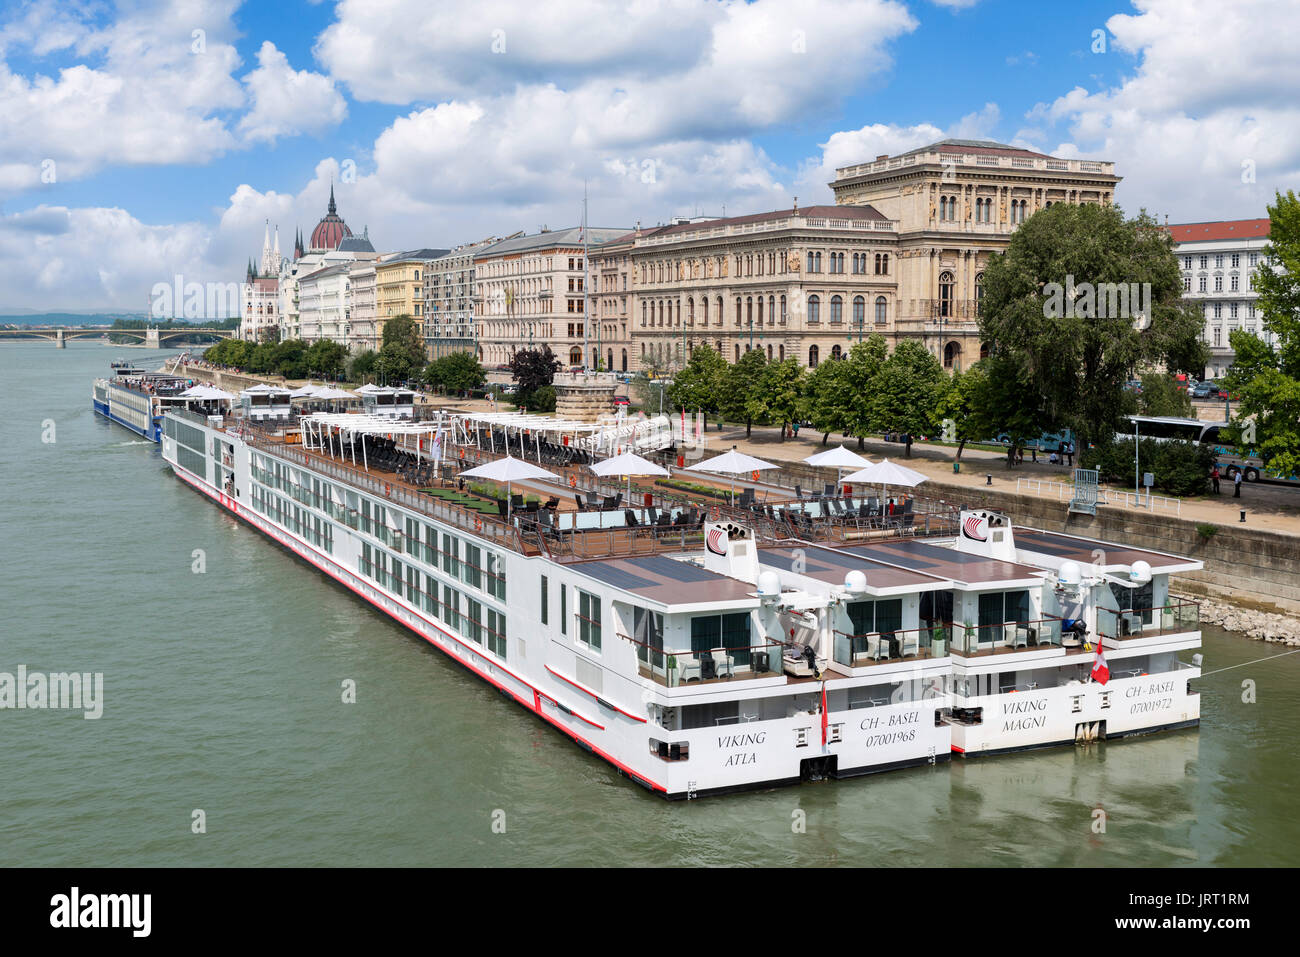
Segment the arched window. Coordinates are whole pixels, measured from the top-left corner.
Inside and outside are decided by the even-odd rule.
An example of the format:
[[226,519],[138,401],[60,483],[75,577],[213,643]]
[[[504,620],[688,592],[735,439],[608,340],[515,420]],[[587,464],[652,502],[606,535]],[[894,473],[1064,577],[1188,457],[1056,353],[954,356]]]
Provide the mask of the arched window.
[[569,362],[571,366],[577,366],[582,364],[582,354],[581,349],[577,347],[573,347],[570,351],[569,358]]
[[886,275],[889,273],[889,254],[882,254],[881,259],[881,264],[880,273]]
[[746,322],[752,324],[753,318],[753,301],[752,297],[746,297]]
[[860,327],[865,323],[865,298],[859,295],[854,298],[853,303],[853,320],[854,324]]
[[883,324],[887,322],[887,299],[883,296],[878,296],[875,301],[875,322],[879,324]]
[[764,301],[762,296],[757,297],[757,322],[760,327],[763,323],[764,313]]
[[780,298],[780,321],[783,325],[786,321],[787,315],[786,305],[787,307],[786,296],[782,295]]
[[947,344],[944,349],[944,367],[948,369],[956,368],[960,370],[961,347],[959,342],[953,341]]
[[702,297],[700,305],[701,305],[701,321],[703,325],[707,325],[708,321],[708,301],[707,297]]
[[773,346],[770,344],[768,344],[767,349],[767,358],[769,362],[773,360]]
[[985,359],[989,357],[990,349],[987,342],[982,342],[980,345],[980,351],[979,353],[980,359]]
[[688,297],[688,321],[693,325],[695,318],[695,303],[693,297]]
[[831,354],[831,358],[837,360],[842,359],[842,350],[841,345],[837,344],[832,347]]
[[784,362],[785,356],[784,346],[783,344],[779,346],[779,360]]
[[939,276],[939,317],[953,317],[953,303],[954,285],[952,273],[945,271]]
[[647,322],[647,302],[643,301],[642,304],[642,309],[641,326],[646,328]]
[[832,297],[830,304],[830,323],[842,323],[842,298],[839,294]]
[[813,345],[809,347],[808,360],[808,367],[813,368],[817,367],[819,360],[819,351],[817,345]]
[[810,273],[814,271],[814,254],[810,251],[807,255],[807,269],[806,271]]
[[820,320],[820,301],[818,296],[814,295],[809,297],[808,302],[808,323],[818,323]]
[[628,372],[628,353],[626,348],[621,350],[621,372]]
[[775,305],[775,297],[770,295],[768,298],[768,323],[774,323],[776,318]]
[[819,273],[822,272],[822,253],[819,251],[815,253],[815,264],[816,268],[815,271]]
[[614,367],[614,353],[612,348],[608,350],[608,360],[606,368],[606,371],[613,371]]
[[721,296],[718,296],[716,302],[717,323],[720,325],[724,322],[724,311],[723,300]]
[[735,357],[734,361],[737,362],[740,360],[740,345],[736,344],[734,348],[734,355]]
[[742,325],[742,301],[741,297],[737,296],[735,302],[736,306],[735,313],[735,323],[738,327]]
[[940,196],[939,217],[940,221],[946,221],[948,217],[947,206],[947,196]]

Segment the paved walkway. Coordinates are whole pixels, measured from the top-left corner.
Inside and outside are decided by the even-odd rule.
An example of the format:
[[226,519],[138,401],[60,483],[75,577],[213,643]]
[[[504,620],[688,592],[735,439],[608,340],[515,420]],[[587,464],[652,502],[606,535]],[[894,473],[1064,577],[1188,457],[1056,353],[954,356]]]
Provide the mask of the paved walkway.
[[[856,438],[840,440],[845,447],[876,461],[888,457],[945,484],[987,488],[987,476],[992,475],[992,488],[1015,494],[1018,478],[1030,478],[1069,483],[1073,471],[1066,467],[1028,461],[1008,471],[1005,453],[967,448],[961,457],[962,471],[954,475],[955,447],[914,443],[910,460],[906,458],[904,445],[867,438],[864,450],[858,451]],[[1223,525],[1239,525],[1239,509],[1247,509],[1247,525],[1300,536],[1300,488],[1243,482],[1241,499],[1232,498],[1232,482],[1222,481],[1222,495],[1182,499],[1180,518]],[[720,431],[710,428],[706,448],[709,454],[721,453],[735,444],[739,451],[775,462],[796,462],[823,449],[820,432],[810,435],[802,429],[799,438],[780,441],[776,429],[754,427],[752,439],[746,440],[744,427],[727,427]],[[834,448],[837,437],[833,435],[825,448]]]

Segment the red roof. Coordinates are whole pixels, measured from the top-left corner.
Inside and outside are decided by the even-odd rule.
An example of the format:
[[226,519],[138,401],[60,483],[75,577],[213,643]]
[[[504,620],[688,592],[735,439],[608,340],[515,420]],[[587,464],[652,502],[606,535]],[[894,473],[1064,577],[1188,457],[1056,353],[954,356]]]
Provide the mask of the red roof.
[[1269,234],[1270,219],[1256,219],[1171,225],[1166,227],[1176,243],[1206,241],[1217,241],[1235,239],[1267,238]]

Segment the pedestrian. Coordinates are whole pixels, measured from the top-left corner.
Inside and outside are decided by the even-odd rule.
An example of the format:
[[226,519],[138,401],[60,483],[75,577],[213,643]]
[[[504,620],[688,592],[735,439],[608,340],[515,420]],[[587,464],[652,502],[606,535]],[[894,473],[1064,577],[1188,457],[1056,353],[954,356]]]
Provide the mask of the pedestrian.
[[799,431],[800,425],[798,421],[793,422],[791,427],[793,432],[793,438],[797,439]]
[[1212,467],[1210,475],[1212,485],[1213,493],[1217,495],[1221,494],[1220,483],[1221,476],[1217,464]]
[[1240,498],[1241,485],[1242,481],[1242,470],[1236,469],[1233,476],[1234,484],[1234,498]]
[[1059,462],[1058,454],[1055,450],[1050,453],[1049,460],[1050,464],[1055,465]]
[[1067,466],[1073,467],[1074,448],[1073,441],[1066,443],[1066,454],[1068,458]]
[[1037,440],[1030,446],[1031,456],[1031,461],[1036,464],[1037,460],[1038,442]]

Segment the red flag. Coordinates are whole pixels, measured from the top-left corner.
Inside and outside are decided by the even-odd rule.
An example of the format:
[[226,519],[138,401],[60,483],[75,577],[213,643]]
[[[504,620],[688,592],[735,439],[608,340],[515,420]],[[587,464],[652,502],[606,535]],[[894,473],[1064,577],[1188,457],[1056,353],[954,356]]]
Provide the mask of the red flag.
[[821,714],[821,733],[823,746],[827,745],[828,735],[828,720],[826,694],[825,683],[822,687]]
[[1096,649],[1096,656],[1091,675],[1092,680],[1104,685],[1109,681],[1109,669],[1104,657],[1102,644],[1099,637]]

